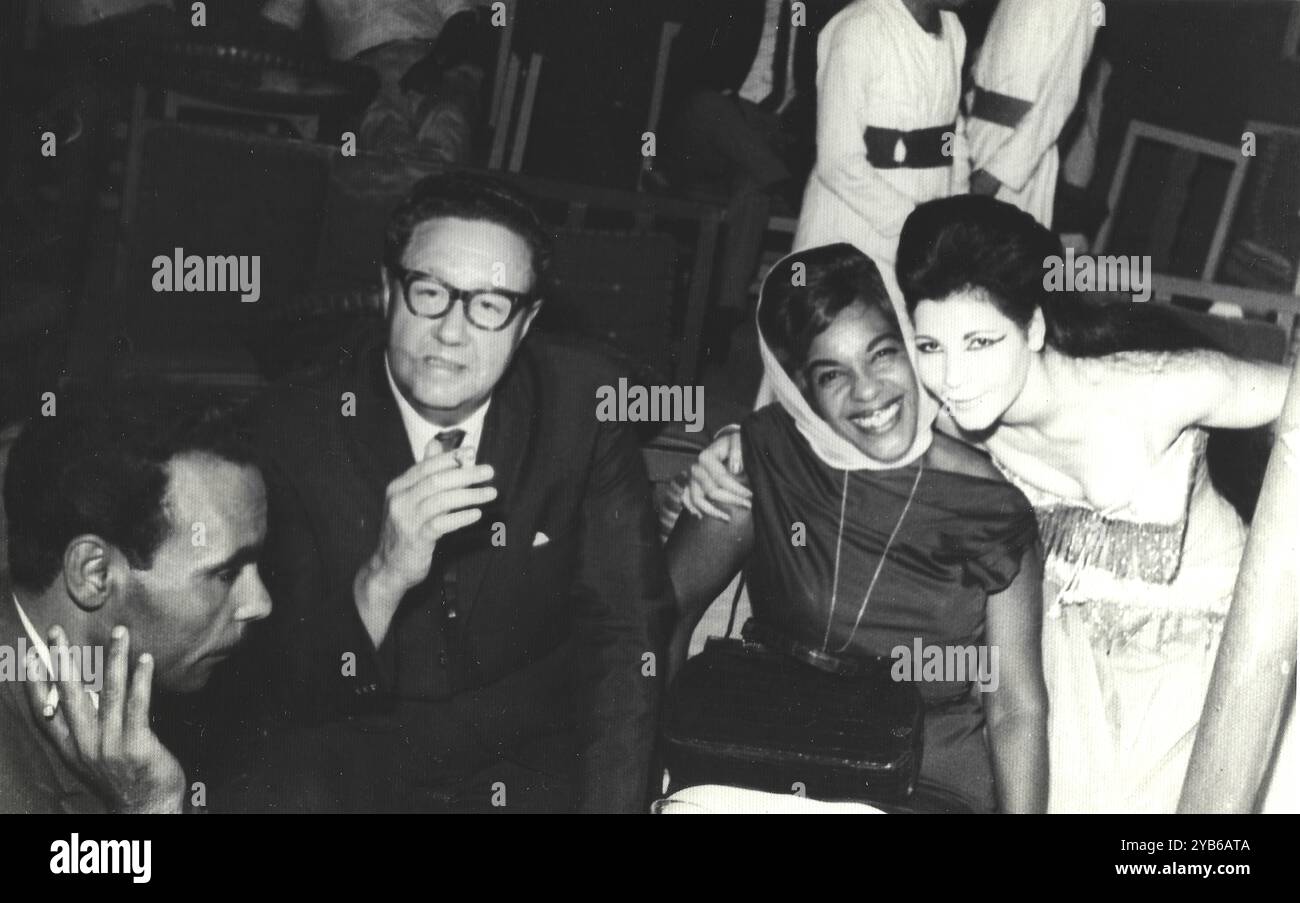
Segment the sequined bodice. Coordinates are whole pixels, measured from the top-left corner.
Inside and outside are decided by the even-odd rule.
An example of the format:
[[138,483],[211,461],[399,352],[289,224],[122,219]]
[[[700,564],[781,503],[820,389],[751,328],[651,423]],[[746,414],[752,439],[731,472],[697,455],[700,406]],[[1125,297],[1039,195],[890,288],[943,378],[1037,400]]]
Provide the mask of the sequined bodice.
[[1064,499],[1027,484],[999,463],[1006,477],[1023,490],[1035,509],[1043,545],[1045,577],[1044,598],[1049,616],[1059,616],[1063,606],[1080,606],[1098,645],[1138,643],[1155,651],[1178,638],[1203,637],[1207,643],[1214,639],[1229,606],[1245,532],[1235,510],[1212,488],[1205,467],[1206,432],[1189,428],[1137,483],[1141,490],[1123,505],[1103,512],[1077,501]]

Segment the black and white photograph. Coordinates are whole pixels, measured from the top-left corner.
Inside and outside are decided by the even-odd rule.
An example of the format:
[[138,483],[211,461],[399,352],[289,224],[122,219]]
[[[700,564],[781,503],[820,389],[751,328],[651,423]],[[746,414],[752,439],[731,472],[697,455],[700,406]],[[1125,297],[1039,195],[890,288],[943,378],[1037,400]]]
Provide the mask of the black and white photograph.
[[[1271,0],[4,0],[0,34],[0,813],[60,815],[501,814],[1017,814],[1172,817],[1110,822],[1089,866],[1105,874],[1250,875],[1254,820],[1179,822],[1179,814],[1300,814],[1300,747],[1295,716],[1300,547],[1300,1]],[[151,881],[148,842],[173,830],[116,818],[43,822],[35,872]]]

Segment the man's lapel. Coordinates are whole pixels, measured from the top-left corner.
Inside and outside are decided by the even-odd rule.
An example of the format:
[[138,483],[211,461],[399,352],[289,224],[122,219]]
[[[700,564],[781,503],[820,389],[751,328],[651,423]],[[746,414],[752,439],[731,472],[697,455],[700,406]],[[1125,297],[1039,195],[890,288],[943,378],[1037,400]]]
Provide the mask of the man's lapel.
[[[415,462],[397,404],[388,381],[385,364],[385,344],[381,335],[346,352],[356,357],[341,369],[342,377],[338,391],[355,393],[355,416],[342,419],[346,445],[343,452],[369,491],[365,505],[374,505],[365,515],[381,522],[385,515],[384,503],[387,486],[397,477],[412,467]],[[396,678],[397,654],[395,632],[391,631],[375,654],[375,661],[387,685],[392,686]],[[427,585],[423,583],[420,592],[427,592]]]
[[397,404],[389,387],[385,369],[384,345],[364,345],[357,353],[358,359],[350,370],[355,388],[342,387],[342,391],[354,391],[356,395],[356,410],[349,433],[353,444],[354,462],[364,473],[366,481],[383,489],[395,478],[413,466],[415,462]]
[[[494,522],[507,522],[507,513],[518,509],[516,496],[524,463],[530,454],[537,433],[538,395],[535,366],[524,342],[495,390],[485,420],[477,462],[491,464],[496,472],[492,483],[498,491],[496,499],[484,507],[482,520],[464,530],[464,554],[457,561],[460,604],[463,614],[467,617],[482,589],[485,574],[500,554],[500,549],[492,544]],[[507,541],[519,542],[520,538],[507,535]]]

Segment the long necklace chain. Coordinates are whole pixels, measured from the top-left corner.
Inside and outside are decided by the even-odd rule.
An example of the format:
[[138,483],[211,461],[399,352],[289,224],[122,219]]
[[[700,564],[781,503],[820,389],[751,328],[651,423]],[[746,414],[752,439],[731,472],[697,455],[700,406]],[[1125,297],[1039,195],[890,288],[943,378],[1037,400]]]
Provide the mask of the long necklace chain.
[[[918,459],[917,473],[903,509],[884,547],[854,622],[852,630],[843,645],[834,651],[837,653],[844,652],[849,646],[858,629],[887,557],[913,501],[918,488],[924,468],[923,459]],[[833,575],[832,596],[822,648],[823,653],[828,651],[829,642],[838,595],[839,574],[845,514],[850,471],[845,470],[844,477]]]

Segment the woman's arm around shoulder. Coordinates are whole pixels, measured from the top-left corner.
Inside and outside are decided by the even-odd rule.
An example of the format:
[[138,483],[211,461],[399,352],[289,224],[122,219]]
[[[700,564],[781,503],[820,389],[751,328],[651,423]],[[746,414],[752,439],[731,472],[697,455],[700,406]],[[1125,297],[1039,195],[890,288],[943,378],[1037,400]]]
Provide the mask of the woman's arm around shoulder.
[[731,424],[718,431],[710,445],[702,450],[697,460],[689,469],[689,481],[682,495],[683,508],[697,517],[706,516],[725,521],[730,518],[725,509],[732,507],[750,508],[752,497],[744,472],[743,444],[740,425]]
[[1166,424],[1174,435],[1191,426],[1232,429],[1249,429],[1272,423],[1280,415],[1290,374],[1289,368],[1276,364],[1238,358],[1215,350],[1196,349],[1170,352],[1136,352],[1114,355],[1106,359],[1110,372],[1118,378],[1123,395],[1136,400],[1153,423]]
[[726,587],[743,566],[754,544],[754,524],[751,510],[735,505],[725,506],[728,520],[697,516],[685,511],[680,515],[667,543],[668,568],[678,602],[677,619],[669,652],[668,675],[670,682],[686,659],[692,634],[708,606]]

